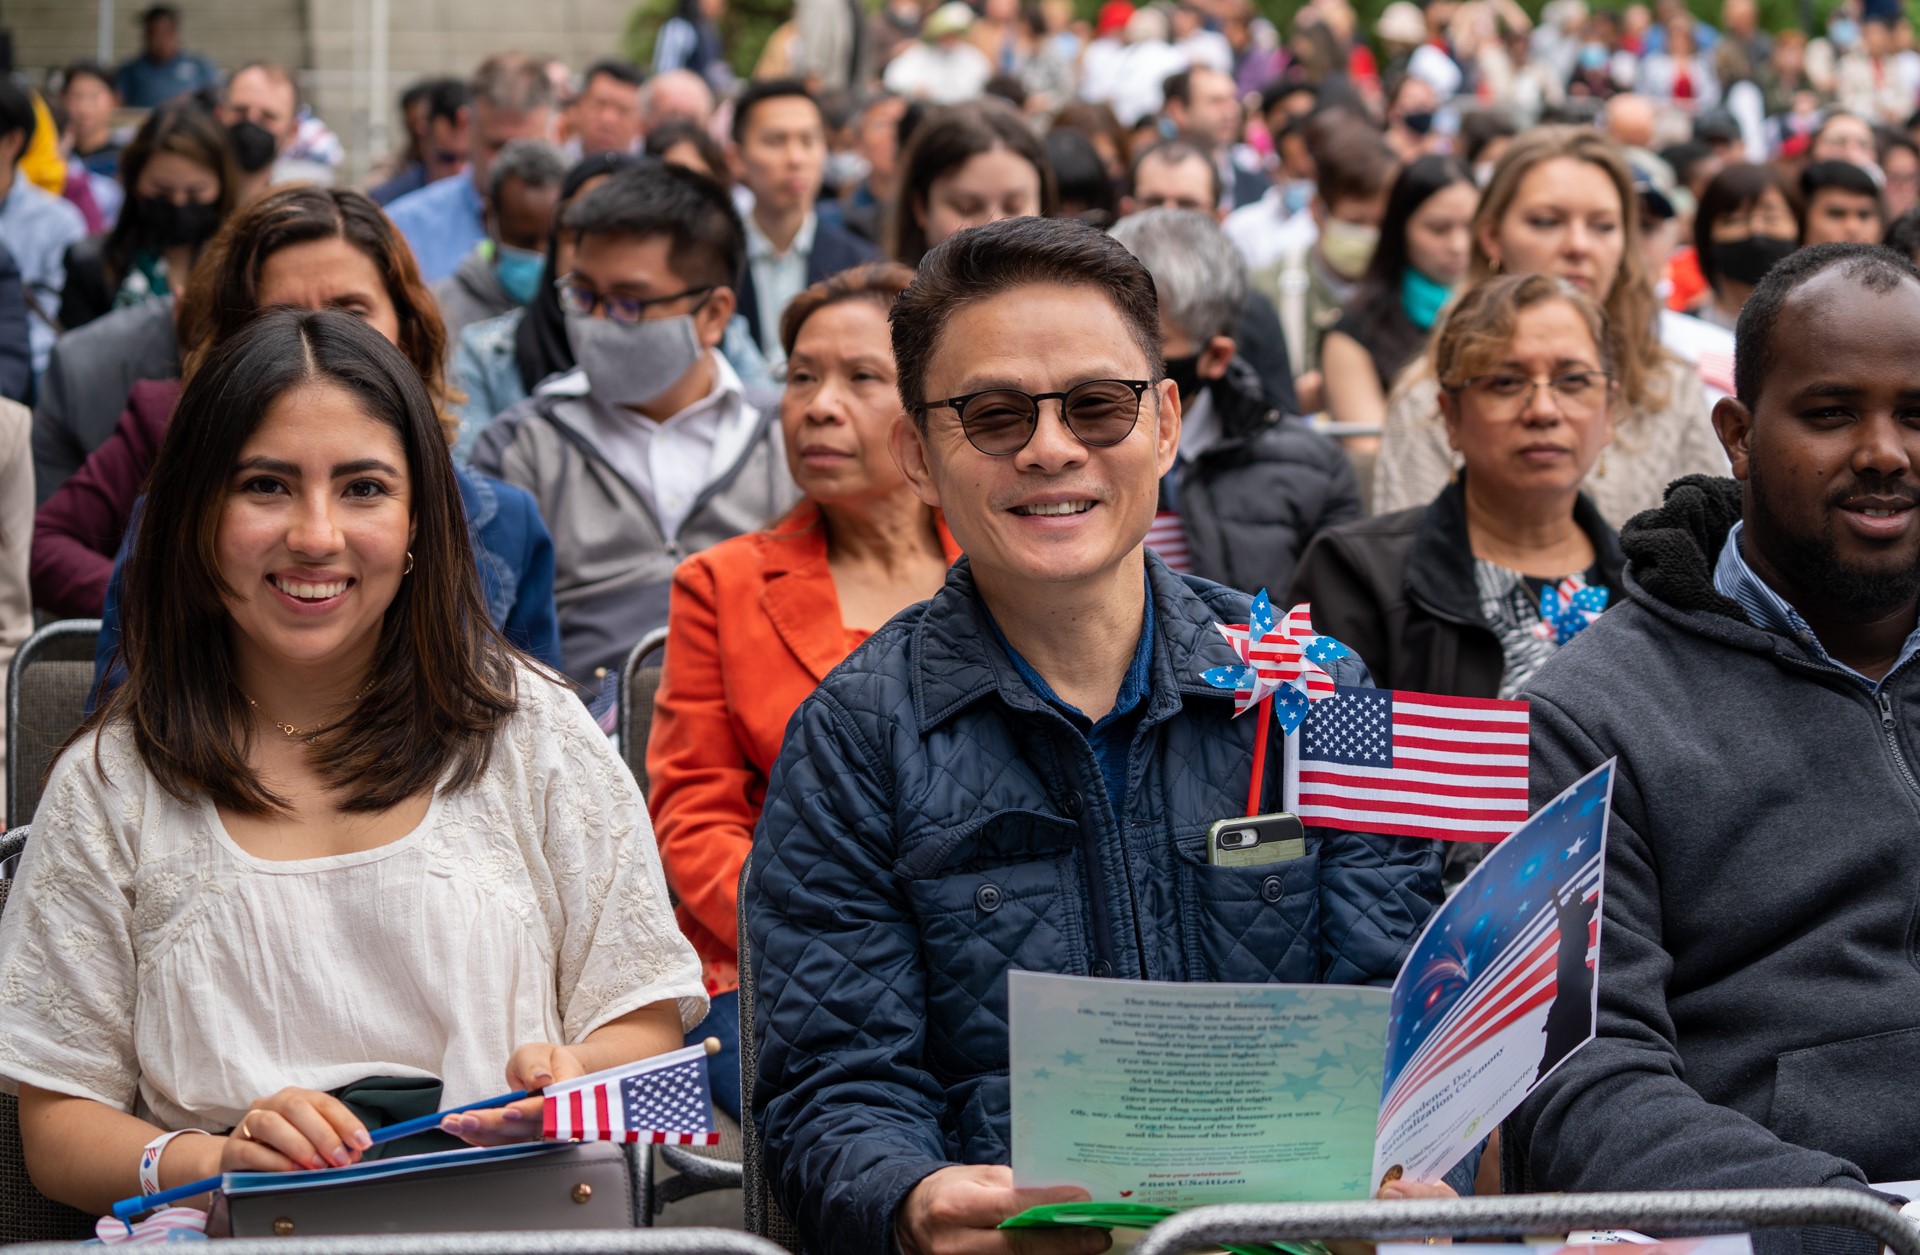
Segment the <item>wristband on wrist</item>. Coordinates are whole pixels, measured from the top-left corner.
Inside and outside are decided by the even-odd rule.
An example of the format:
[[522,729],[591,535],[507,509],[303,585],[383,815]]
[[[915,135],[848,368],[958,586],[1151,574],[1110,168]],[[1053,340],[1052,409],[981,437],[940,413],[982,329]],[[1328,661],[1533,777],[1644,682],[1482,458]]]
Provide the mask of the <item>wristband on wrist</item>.
[[168,1132],[156,1137],[142,1149],[139,1167],[139,1184],[142,1197],[160,1193],[162,1188],[159,1179],[159,1165],[164,1148],[174,1139],[184,1134],[192,1133],[207,1134],[207,1130],[195,1129],[183,1129]]

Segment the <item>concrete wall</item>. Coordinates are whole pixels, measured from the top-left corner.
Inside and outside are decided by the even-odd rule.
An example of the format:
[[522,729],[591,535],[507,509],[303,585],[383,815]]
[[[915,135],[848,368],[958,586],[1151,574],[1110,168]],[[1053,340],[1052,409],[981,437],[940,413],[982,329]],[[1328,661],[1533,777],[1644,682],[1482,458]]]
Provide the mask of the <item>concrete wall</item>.
[[[387,149],[398,126],[395,107],[399,90],[425,75],[463,75],[489,53],[511,48],[552,55],[577,68],[600,56],[616,53],[632,0],[388,0],[388,74],[377,95],[387,106],[379,118],[370,109],[368,16],[376,0],[172,0],[182,12],[183,42],[226,68],[255,58],[281,60],[296,68],[313,107],[341,137],[348,150],[348,176],[357,181]],[[0,0],[0,20],[13,31],[17,66],[38,80],[45,69],[94,53],[98,0]],[[146,0],[115,0],[114,47],[116,60],[138,49],[139,29],[134,15]]]

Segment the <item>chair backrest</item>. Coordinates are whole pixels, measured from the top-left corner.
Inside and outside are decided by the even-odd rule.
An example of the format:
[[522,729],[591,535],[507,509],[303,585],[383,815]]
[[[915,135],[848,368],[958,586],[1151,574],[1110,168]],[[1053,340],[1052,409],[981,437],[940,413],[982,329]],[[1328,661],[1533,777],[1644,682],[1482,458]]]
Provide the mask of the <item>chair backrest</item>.
[[36,631],[16,652],[8,674],[7,713],[7,822],[16,826],[30,822],[48,771],[63,745],[84,720],[86,699],[94,680],[93,654],[101,623],[97,618],[56,621]]
[[650,633],[635,646],[623,665],[620,683],[620,727],[622,753],[644,796],[649,786],[646,758],[655,698],[663,675],[663,661],[667,630],[661,627]]
[[754,1119],[754,1090],[757,1073],[757,1046],[754,1017],[756,983],[747,927],[747,887],[752,861],[751,853],[743,864],[738,887],[740,1057],[741,1079],[741,1151],[744,1218],[748,1232],[768,1239],[797,1254],[801,1249],[796,1231],[772,1195],[763,1160],[761,1134]]
[[[70,1241],[94,1236],[94,1221],[82,1212],[47,1199],[34,1188],[27,1172],[19,1130],[17,1098],[0,1094],[0,1244],[49,1241]],[[20,826],[0,836],[0,913],[4,910],[21,855],[28,839],[28,827]]]

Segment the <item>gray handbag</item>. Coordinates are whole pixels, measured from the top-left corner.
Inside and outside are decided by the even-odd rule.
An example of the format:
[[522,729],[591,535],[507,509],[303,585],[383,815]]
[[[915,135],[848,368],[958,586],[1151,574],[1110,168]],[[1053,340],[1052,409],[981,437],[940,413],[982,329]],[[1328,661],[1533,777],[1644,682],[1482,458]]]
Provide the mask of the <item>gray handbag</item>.
[[257,1191],[218,1198],[208,1227],[209,1235],[241,1237],[637,1228],[635,1175],[626,1147],[610,1142],[563,1143],[523,1157],[470,1164],[446,1164],[402,1176],[340,1182],[316,1188]]

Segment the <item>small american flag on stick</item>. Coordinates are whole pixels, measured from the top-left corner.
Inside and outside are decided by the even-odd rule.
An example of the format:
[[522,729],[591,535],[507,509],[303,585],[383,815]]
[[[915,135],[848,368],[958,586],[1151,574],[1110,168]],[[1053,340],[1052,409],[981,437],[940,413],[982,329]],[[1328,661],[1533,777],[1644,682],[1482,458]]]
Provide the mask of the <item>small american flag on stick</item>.
[[603,1140],[623,1142],[692,1145],[717,1145],[720,1136],[715,1127],[707,1067],[707,1048],[698,1045],[545,1087],[542,1138],[561,1141]]
[[1496,843],[1527,820],[1529,795],[1529,715],[1526,701],[1464,698],[1410,692],[1341,686],[1334,697],[1313,703],[1304,724],[1297,800],[1292,808],[1306,825],[1390,835]]

